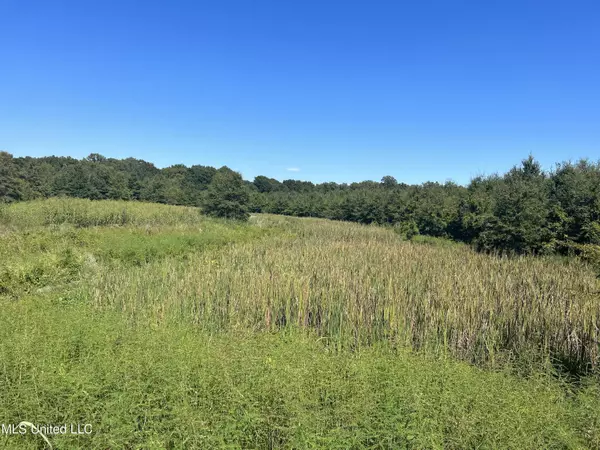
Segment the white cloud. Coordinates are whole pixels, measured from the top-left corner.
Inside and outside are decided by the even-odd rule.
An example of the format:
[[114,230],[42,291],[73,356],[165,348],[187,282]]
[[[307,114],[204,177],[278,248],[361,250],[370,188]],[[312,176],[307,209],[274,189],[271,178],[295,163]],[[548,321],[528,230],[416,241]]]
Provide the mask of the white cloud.
[[299,172],[300,170],[301,169],[294,167],[290,167],[292,168],[288,168],[285,170],[292,172]]

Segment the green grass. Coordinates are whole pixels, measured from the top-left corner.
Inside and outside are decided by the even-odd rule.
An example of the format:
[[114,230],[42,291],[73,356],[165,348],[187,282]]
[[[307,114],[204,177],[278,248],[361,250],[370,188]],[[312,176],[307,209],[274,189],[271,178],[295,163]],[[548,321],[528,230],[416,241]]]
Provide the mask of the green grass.
[[[543,375],[523,380],[506,373],[488,372],[450,359],[375,346],[357,353],[333,351],[312,335],[292,332],[275,334],[241,332],[210,335],[185,326],[142,326],[129,324],[119,313],[92,311],[88,306],[30,300],[3,306],[4,325],[0,331],[1,346],[0,410],[6,422],[26,420],[36,423],[92,423],[95,431],[91,437],[54,437],[55,448],[320,448],[590,448],[599,446],[600,411],[596,408],[599,397],[597,384],[571,394],[561,384]],[[39,448],[41,438],[14,436],[1,438],[11,448]]]
[[409,240],[415,243],[425,244],[428,245],[440,247],[448,247],[465,246],[465,244],[450,240],[450,239],[436,237],[424,235],[415,235]]
[[[51,436],[56,448],[600,448],[600,394],[598,366],[599,281],[589,266],[578,259],[502,258],[473,253],[467,246],[419,237],[407,242],[390,229],[322,220],[256,215],[246,225],[203,217],[191,208],[131,203],[57,199],[4,206],[0,212],[0,412],[3,423],[92,423],[92,436]],[[44,448],[41,436],[0,436],[0,448]]]
[[54,289],[95,276],[100,268],[118,267],[139,266],[173,257],[185,259],[192,253],[218,249],[236,241],[242,242],[271,234],[273,230],[240,224],[233,224],[209,218],[199,219],[195,225],[161,226],[136,226],[132,225],[80,228],[68,224],[52,227],[17,230],[0,235],[0,295],[16,298],[24,294]]
[[69,224],[79,227],[122,225],[145,225],[149,226],[195,224],[201,220],[199,209],[188,207],[177,207],[166,205],[125,201],[94,201],[85,199],[63,198],[51,198],[49,199],[4,205],[0,204],[0,225],[6,229],[18,229]]

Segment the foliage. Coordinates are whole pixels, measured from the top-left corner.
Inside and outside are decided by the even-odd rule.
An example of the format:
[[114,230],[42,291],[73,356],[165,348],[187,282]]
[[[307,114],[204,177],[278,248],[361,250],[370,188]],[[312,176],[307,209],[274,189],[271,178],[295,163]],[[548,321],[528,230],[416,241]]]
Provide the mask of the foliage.
[[411,221],[400,222],[395,225],[394,230],[396,232],[408,240],[412,240],[415,236],[419,235],[419,231],[418,227],[414,221],[410,220]]
[[[245,181],[229,169],[196,165],[189,168],[180,164],[160,169],[149,163],[131,158],[120,160],[93,154],[80,161],[65,157],[15,158],[4,152],[0,154],[0,203],[60,196],[94,199],[129,199],[176,205],[201,206],[210,215],[245,219],[248,211],[351,221],[363,224],[378,223],[418,229],[420,234],[466,242],[483,251],[508,253],[567,254],[574,245],[600,245],[600,164],[586,160],[558,164],[552,172],[545,172],[531,156],[505,174],[474,178],[466,187],[451,183],[427,183],[409,186],[388,175],[379,182],[369,181],[348,184],[328,183],[315,184],[298,180],[278,180],[260,175],[251,182]],[[208,188],[217,176],[213,188]]]
[[[598,369],[598,279],[578,258],[493,257],[438,237],[416,236],[408,243],[387,227],[259,214],[246,223],[201,217],[195,208],[116,201],[55,199],[11,204],[0,210],[0,342],[0,415],[9,423],[27,420],[36,423],[92,423],[92,436],[51,435],[54,448],[549,448],[598,448],[600,444]],[[39,435],[1,437],[6,448],[42,448]],[[561,377],[560,364],[579,376],[575,384]],[[128,207],[124,222],[117,213]]]
[[22,199],[22,188],[16,175],[13,156],[5,152],[0,151],[0,202],[10,202]]
[[249,218],[248,209],[249,194],[244,187],[242,178],[240,174],[231,170],[226,167],[221,167],[214,175],[208,189],[203,206],[203,212],[211,216],[245,221]]

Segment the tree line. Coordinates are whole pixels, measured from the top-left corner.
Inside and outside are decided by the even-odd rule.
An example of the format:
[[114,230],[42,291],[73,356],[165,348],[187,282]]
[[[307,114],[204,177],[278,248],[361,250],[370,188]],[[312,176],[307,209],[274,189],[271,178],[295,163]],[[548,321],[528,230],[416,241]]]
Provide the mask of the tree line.
[[557,164],[551,172],[545,172],[534,158],[529,157],[504,174],[476,177],[466,187],[451,182],[410,185],[399,182],[392,176],[385,176],[379,181],[366,181],[354,183],[315,183],[290,179],[282,181],[259,175],[252,181],[244,181],[239,174],[226,167],[219,168],[199,165],[188,167],[180,164],[161,169],[148,162],[134,158],[114,159],[92,154],[81,160],[68,157],[16,157],[0,151],[0,203],[56,196],[67,196],[92,199],[123,199],[202,207],[206,213],[217,216],[244,219],[252,212],[260,212],[388,225],[409,238],[417,234],[448,238],[469,243],[479,250],[544,254],[575,252],[596,255],[600,244],[600,164],[584,160]]

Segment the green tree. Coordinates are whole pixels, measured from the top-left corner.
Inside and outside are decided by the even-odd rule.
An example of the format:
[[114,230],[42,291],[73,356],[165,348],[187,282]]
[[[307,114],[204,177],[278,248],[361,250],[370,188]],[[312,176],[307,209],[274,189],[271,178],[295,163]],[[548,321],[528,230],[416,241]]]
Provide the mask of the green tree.
[[258,191],[262,193],[275,191],[280,189],[281,184],[278,180],[264,176],[260,175],[254,178],[253,184],[257,187]]
[[389,175],[385,176],[381,179],[381,185],[385,188],[389,189],[394,188],[398,185],[398,184],[397,180],[392,176]]
[[558,212],[557,216],[563,220],[557,221],[561,239],[584,244],[597,242],[597,235],[595,230],[600,220],[600,164],[594,164],[584,159],[575,164],[568,163],[558,165],[557,170],[552,174],[550,199],[554,209]]
[[216,217],[220,217],[239,220],[247,220],[249,216],[248,212],[249,200],[249,192],[245,189],[241,175],[224,166],[215,173],[209,186],[203,204],[203,212],[208,215]]
[[0,202],[8,202],[20,200],[22,196],[22,184],[18,178],[12,155],[6,152],[0,151]]
[[539,164],[530,157],[522,162],[521,167],[515,167],[504,176],[494,191],[494,217],[487,225],[478,238],[480,246],[484,248],[508,250],[520,253],[528,252],[545,253],[552,251],[553,234],[548,225],[548,218],[550,213],[548,181]]

